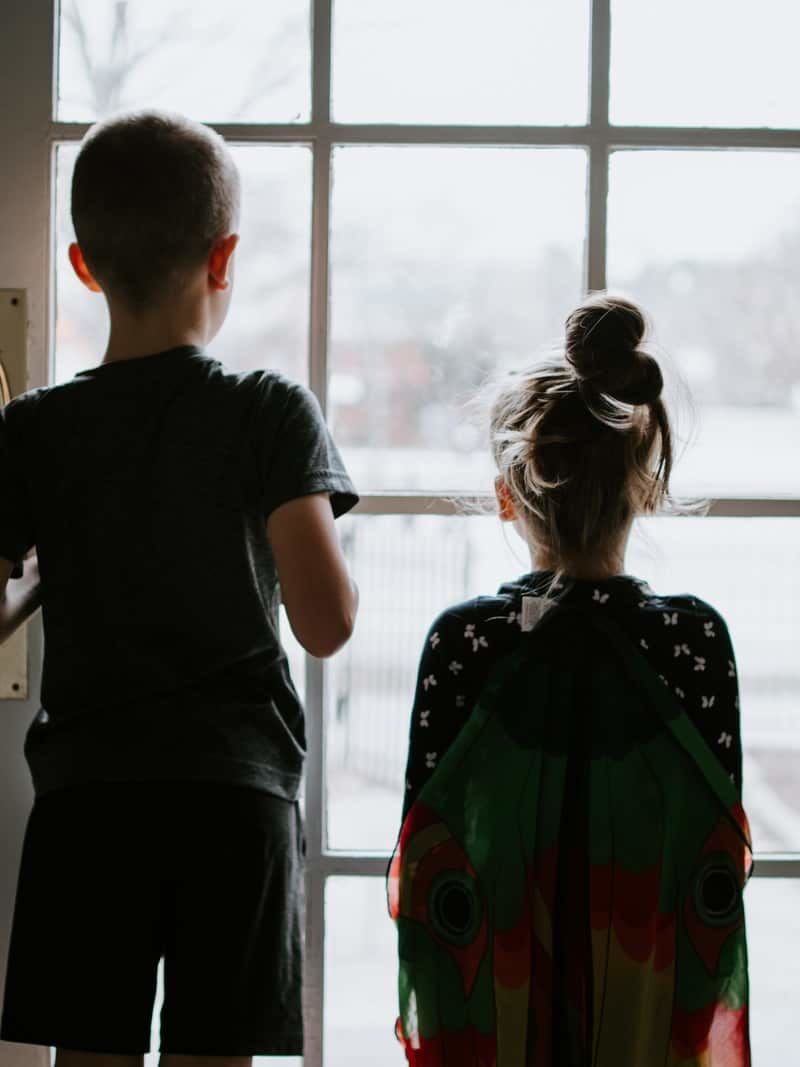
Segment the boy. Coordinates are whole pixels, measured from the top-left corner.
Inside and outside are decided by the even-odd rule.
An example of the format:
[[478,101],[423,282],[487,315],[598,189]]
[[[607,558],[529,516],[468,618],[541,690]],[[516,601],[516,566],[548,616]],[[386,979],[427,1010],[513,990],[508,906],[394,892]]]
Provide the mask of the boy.
[[[358,601],[332,522],[358,500],[312,394],[272,372],[231,375],[202,351],[223,323],[230,301],[239,199],[239,178],[221,137],[182,117],[150,112],[117,117],[92,128],[81,149],[73,176],[72,212],[77,241],[68,250],[74,271],[89,289],[103,292],[110,312],[110,337],[102,364],[61,386],[36,390],[13,401],[0,417],[0,638],[42,604],[46,636],[41,708],[24,746],[37,793],[24,845],[10,951],[1,1038],[56,1047],[58,1067],[135,1066],[147,1049],[158,959],[165,957],[165,991],[160,1048],[165,1064],[215,1057],[240,1067],[253,1055],[297,1055],[302,1052],[301,983],[302,832],[297,806],[305,744],[304,719],[277,633],[280,598],[299,642],[314,656],[331,656],[351,635]],[[35,546],[38,558],[26,560],[24,576],[6,588],[13,567]]]

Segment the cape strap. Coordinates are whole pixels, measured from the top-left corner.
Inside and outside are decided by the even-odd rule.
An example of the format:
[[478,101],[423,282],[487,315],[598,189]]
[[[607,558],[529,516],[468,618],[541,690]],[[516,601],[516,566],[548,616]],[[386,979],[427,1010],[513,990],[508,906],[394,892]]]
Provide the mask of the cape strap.
[[604,634],[627,668],[630,673],[646,692],[664,724],[695,765],[719,801],[736,833],[752,854],[752,843],[744,827],[731,813],[741,805],[739,794],[682,705],[651,667],[618,624],[599,612],[571,606],[560,606],[543,617],[532,632],[534,634],[552,624],[555,619],[571,615],[582,619]]

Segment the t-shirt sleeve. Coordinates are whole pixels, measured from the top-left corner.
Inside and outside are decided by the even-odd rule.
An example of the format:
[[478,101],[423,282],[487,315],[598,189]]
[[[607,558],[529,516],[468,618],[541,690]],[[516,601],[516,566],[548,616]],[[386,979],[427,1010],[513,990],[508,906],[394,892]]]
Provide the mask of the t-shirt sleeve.
[[410,724],[403,810],[404,817],[466,723],[493,666],[520,638],[519,626],[508,626],[515,618],[514,612],[509,616],[509,604],[493,598],[476,598],[453,607],[440,614],[429,629],[421,654]]
[[740,720],[740,704],[737,667],[731,638],[724,618],[708,604],[698,600],[699,617],[696,622],[697,646],[703,654],[704,672],[703,694],[700,698],[698,725],[737,789],[741,792],[743,759]]
[[293,499],[316,493],[329,493],[334,516],[338,517],[353,508],[358,501],[358,496],[324,418],[317,399],[312,392],[299,384],[288,383],[282,415],[276,423],[268,410],[264,412],[265,424],[274,423],[274,431],[265,433],[261,458],[264,515],[268,516],[279,506]]
[[33,528],[30,504],[21,466],[21,450],[18,442],[13,441],[11,412],[8,408],[0,411],[0,557],[18,565],[34,543]]
[[455,615],[444,613],[434,621],[427,635],[420,659],[410,723],[403,809],[403,819],[410,807],[465,723],[468,715],[463,687],[458,676],[462,666],[456,655],[458,629],[463,630],[463,624]]
[[[711,605],[694,597],[675,597],[667,605],[668,610],[661,614],[665,626],[658,626],[650,639],[651,652],[659,654],[661,675],[671,686],[703,738],[737,789],[742,788],[742,750],[737,669],[731,639],[724,619]],[[657,647],[655,639],[661,637],[663,644]]]

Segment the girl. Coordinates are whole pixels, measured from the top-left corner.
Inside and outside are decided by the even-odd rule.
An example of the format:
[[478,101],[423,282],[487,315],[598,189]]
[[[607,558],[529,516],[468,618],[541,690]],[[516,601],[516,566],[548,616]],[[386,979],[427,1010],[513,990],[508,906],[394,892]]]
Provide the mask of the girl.
[[746,962],[741,892],[750,864],[748,830],[739,801],[742,762],[735,658],[724,619],[710,606],[692,595],[659,596],[623,567],[632,520],[667,503],[673,451],[660,367],[641,347],[646,327],[642,312],[625,299],[594,295],[568,317],[563,357],[508,379],[491,408],[491,442],[498,470],[495,487],[501,521],[512,522],[529,545],[533,570],[488,596],[478,597],[444,611],[433,623],[423,649],[411,723],[403,828],[390,872],[390,907],[399,929],[401,1014],[397,1029],[410,1063],[426,1067],[695,1064],[741,1067],[749,1062]]

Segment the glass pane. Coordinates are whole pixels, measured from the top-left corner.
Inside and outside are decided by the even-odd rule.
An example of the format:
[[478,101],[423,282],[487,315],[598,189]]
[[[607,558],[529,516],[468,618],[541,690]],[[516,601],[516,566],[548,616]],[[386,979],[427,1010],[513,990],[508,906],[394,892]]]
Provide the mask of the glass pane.
[[796,1016],[797,992],[800,988],[800,957],[796,951],[800,941],[800,881],[756,878],[750,881],[745,893],[750,983],[752,1062],[756,1064],[780,1064],[787,1061],[788,1051],[796,1046],[797,1021]]
[[410,713],[419,655],[428,626],[445,606],[482,591],[494,591],[502,578],[529,570],[522,542],[504,541],[503,529],[494,517],[462,519],[415,516],[360,517],[340,519],[343,546],[360,589],[359,615],[353,639],[331,663],[330,690],[332,697],[326,734],[329,844],[338,849],[382,850],[391,848],[398,832]]
[[611,119],[615,124],[648,125],[794,127],[800,124],[800,81],[796,59],[796,43],[800,28],[800,9],[794,0],[761,0],[757,5],[747,0],[672,0],[612,0]]
[[[397,1015],[396,970],[396,935],[387,913],[383,879],[370,878],[336,878],[328,880],[326,898],[326,1002],[325,1067],[372,1067],[376,1064],[400,1063],[403,1057],[391,1033]],[[787,1052],[796,1045],[796,1014],[797,992],[800,987],[800,962],[796,948],[800,940],[800,881],[753,878],[745,892],[749,958],[751,1031],[754,1064],[786,1064]]]
[[[467,597],[494,592],[500,583],[530,569],[524,545],[493,517],[355,516],[341,523],[346,551],[361,591],[361,608],[354,637],[332,664],[327,752],[329,844],[335,849],[388,850],[393,847],[399,827],[409,720],[419,654],[428,628],[440,610]],[[800,699],[800,665],[796,652],[800,638],[800,554],[800,521],[788,519],[725,519],[659,518],[642,523],[629,546],[628,571],[646,579],[658,593],[675,593],[688,590],[713,604],[727,620],[736,652],[740,676],[745,760],[745,799],[757,851],[800,850],[800,734],[795,713]]]
[[407,0],[401,4],[393,0],[335,0],[333,30],[333,110],[336,121],[357,122],[479,124],[578,124],[586,121],[588,94],[588,47],[589,3],[585,0],[495,0],[490,4],[477,0]]
[[332,211],[331,404],[335,434],[361,490],[471,488],[488,482],[483,434],[465,418],[464,403],[489,374],[521,362],[558,332],[581,291],[585,211],[586,157],[582,150],[501,149],[426,147],[336,149]]
[[383,880],[376,878],[329,878],[326,884],[324,1067],[372,1067],[402,1063],[404,1055],[393,1033],[397,1014],[396,970],[396,937],[394,925],[389,918]]
[[800,358],[800,309],[796,297],[798,256],[800,252],[800,152],[635,151],[614,153],[611,161],[608,238],[610,286],[623,289],[652,313],[657,345],[685,379],[698,405],[697,438],[677,469],[676,487],[684,492],[739,495],[797,495],[800,488]]
[[[307,378],[307,353],[310,247],[311,153],[305,146],[280,146],[232,147],[242,178],[243,205],[233,301],[226,321],[208,352],[236,371],[271,367],[304,382]],[[56,312],[55,380],[60,382],[101,361],[107,338],[107,315],[103,298],[86,290],[75,278],[67,258],[67,245],[74,239],[69,210],[71,178],[78,147],[64,144],[56,150],[55,274]]]
[[310,13],[308,0],[229,0],[223,5],[172,0],[145,3],[128,0],[99,4],[91,0],[61,0],[59,23],[57,118],[63,121],[94,121],[122,109],[156,107],[178,111],[202,121],[233,122],[264,121],[281,122],[307,121],[310,108]]

